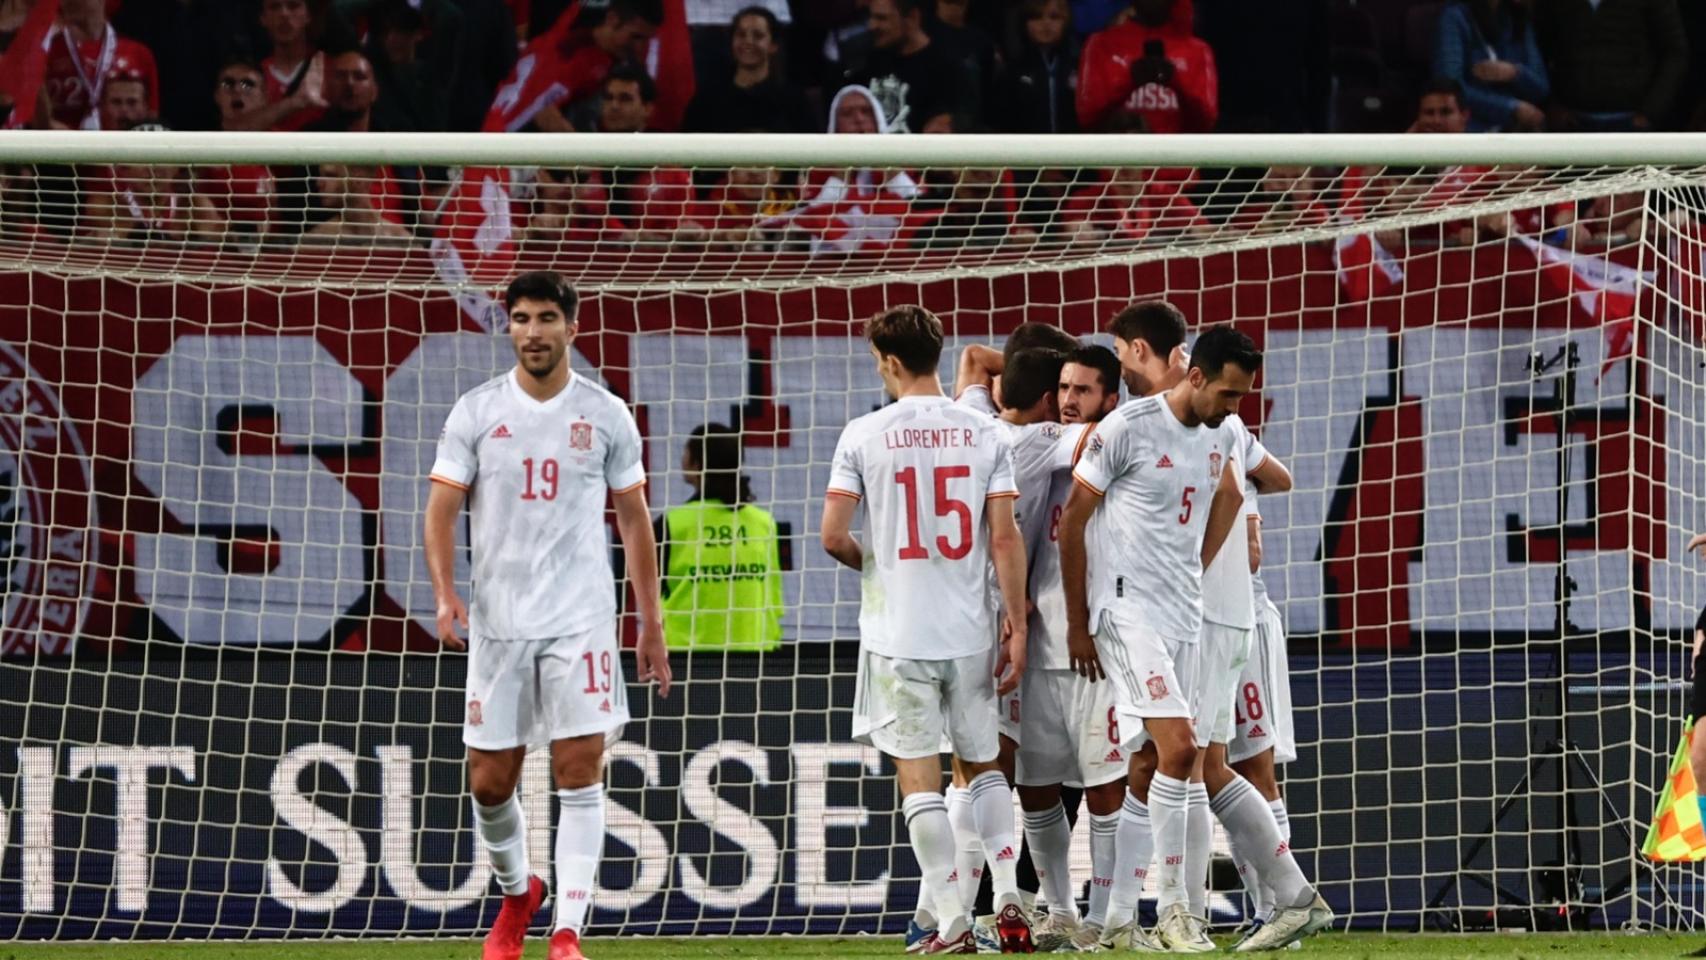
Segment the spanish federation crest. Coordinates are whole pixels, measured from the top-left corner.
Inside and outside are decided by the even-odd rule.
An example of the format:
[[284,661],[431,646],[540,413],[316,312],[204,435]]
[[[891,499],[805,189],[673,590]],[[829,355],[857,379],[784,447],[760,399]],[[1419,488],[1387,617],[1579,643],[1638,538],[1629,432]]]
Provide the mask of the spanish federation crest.
[[571,449],[586,451],[591,450],[592,444],[593,429],[590,423],[583,421],[579,421],[571,424],[569,441]]
[[1218,479],[1221,472],[1223,459],[1222,455],[1217,451],[1209,453],[1209,475],[1211,479]]
[[75,424],[65,416],[50,381],[31,369],[12,348],[0,343],[0,654],[15,655],[38,651],[49,656],[70,653],[83,622],[96,565],[91,560],[93,510],[91,469]]

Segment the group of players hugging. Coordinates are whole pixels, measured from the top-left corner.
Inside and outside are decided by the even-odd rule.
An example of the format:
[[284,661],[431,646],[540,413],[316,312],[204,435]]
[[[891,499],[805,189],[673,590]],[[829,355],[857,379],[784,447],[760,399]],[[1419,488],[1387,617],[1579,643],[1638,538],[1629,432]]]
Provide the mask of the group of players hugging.
[[[1125,307],[1108,324],[1116,349],[1084,344],[1048,324],[1023,324],[1000,350],[974,345],[961,352],[953,399],[939,381],[943,326],[922,306],[890,307],[866,321],[865,336],[891,403],[846,425],[835,450],[820,529],[824,550],[862,575],[859,663],[851,732],[892,760],[922,882],[905,949],[918,954],[1211,950],[1207,903],[1213,815],[1223,824],[1255,911],[1234,950],[1280,950],[1331,924],[1334,915],[1295,863],[1274,767],[1294,757],[1282,624],[1262,585],[1259,494],[1289,490],[1292,477],[1236,416],[1263,362],[1251,339],[1227,325],[1202,330],[1187,354],[1183,313],[1158,299]],[[562,277],[542,271],[517,277],[504,295],[518,365],[461,397],[447,419],[432,472],[425,535],[442,643],[468,652],[465,729],[476,824],[505,901],[484,944],[484,960],[517,960],[546,888],[530,866],[517,786],[527,746],[549,742],[560,807],[555,849],[556,905],[549,960],[577,960],[604,840],[603,751],[628,718],[602,509],[610,495],[638,609],[637,678],[669,693],[655,555],[637,427],[620,399],[568,369],[578,299]],[[1087,915],[1080,917],[1068,855],[1079,802],[1088,807],[1092,870]],[[469,508],[473,595],[464,606],[454,581],[455,527],[465,500]],[[1153,868],[1158,893],[1154,928],[1140,925],[1137,905]],[[973,918],[979,883],[988,883],[994,915]],[[1023,844],[1013,835],[1012,790],[1023,808]],[[951,753],[952,783],[944,795],[941,753]],[[862,504],[866,531],[853,531]]]

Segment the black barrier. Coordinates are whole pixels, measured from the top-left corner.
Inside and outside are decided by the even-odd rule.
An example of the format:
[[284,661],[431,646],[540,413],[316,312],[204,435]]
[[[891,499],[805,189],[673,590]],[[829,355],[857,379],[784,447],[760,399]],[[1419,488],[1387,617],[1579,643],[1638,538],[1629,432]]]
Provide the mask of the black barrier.
[[[313,936],[392,933],[464,935],[483,928],[494,910],[463,790],[461,658],[233,653],[212,658],[0,666],[0,796],[7,804],[0,841],[0,938]],[[613,753],[609,833],[594,924],[596,933],[853,932],[903,927],[916,895],[916,867],[905,845],[890,772],[873,753],[848,742],[854,666],[845,649],[822,645],[760,655],[700,655],[675,661],[681,685],[667,702],[631,688],[634,721]],[[1504,886],[1539,895],[1545,866],[1586,835],[1597,868],[1572,879],[1594,889],[1611,889],[1633,874],[1616,821],[1645,817],[1675,731],[1634,718],[1667,716],[1668,701],[1637,711],[1601,692],[1570,702],[1571,740],[1590,749],[1614,799],[1615,816],[1573,783],[1574,831],[1541,804],[1490,828],[1498,803],[1533,765],[1531,717],[1549,714],[1539,660],[1522,653],[1464,653],[1449,659],[1293,660],[1301,759],[1287,771],[1295,849],[1337,909],[1363,923],[1412,927],[1442,884],[1459,880],[1467,840],[1492,832],[1491,874]],[[525,778],[536,870],[549,871],[552,810],[543,755]],[[1589,658],[1571,670],[1617,685],[1619,678],[1675,668]],[[1624,890],[1595,924],[1645,914]],[[1449,905],[1491,902],[1480,885],[1463,883]],[[1555,775],[1540,770],[1527,789],[1540,797],[1558,791]]]

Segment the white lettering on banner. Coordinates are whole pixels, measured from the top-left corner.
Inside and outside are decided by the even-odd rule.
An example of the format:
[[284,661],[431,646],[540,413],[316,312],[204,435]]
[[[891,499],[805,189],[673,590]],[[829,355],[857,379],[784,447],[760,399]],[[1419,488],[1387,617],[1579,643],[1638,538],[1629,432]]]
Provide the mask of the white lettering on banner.
[[831,829],[862,829],[869,824],[870,811],[862,805],[830,807],[826,798],[831,766],[857,766],[861,779],[866,776],[877,777],[882,773],[882,756],[876,748],[857,744],[825,743],[803,743],[792,746],[793,781],[796,798],[794,813],[797,849],[795,860],[795,896],[797,904],[805,908],[880,909],[885,902],[888,888],[888,871],[868,882],[833,882],[828,879],[827,832]]
[[90,771],[111,770],[116,782],[114,819],[116,826],[113,878],[116,908],[121,911],[139,913],[146,909],[150,875],[148,864],[148,779],[151,769],[162,768],[178,773],[191,783],[196,782],[196,758],[192,748],[172,746],[100,746],[72,748],[69,752],[67,775],[74,779]]
[[[707,908],[735,911],[770,896],[783,880],[785,854],[763,818],[723,796],[773,786],[769,765],[788,757],[797,805],[789,813],[800,839],[792,886],[798,906],[842,909],[881,908],[888,894],[888,871],[831,882],[827,864],[830,851],[858,849],[857,837],[831,848],[827,834],[832,829],[858,832],[869,825],[872,813],[862,805],[830,806],[825,789],[832,766],[856,769],[855,782],[882,775],[882,759],[874,749],[850,744],[796,744],[785,754],[740,740],[714,741],[695,752],[681,773],[680,795],[688,816],[744,850],[742,880],[734,886],[713,886],[695,854],[672,854],[669,834],[620,802],[607,801],[607,835],[635,855],[606,857],[606,866],[632,864],[632,880],[624,889],[601,888],[593,905],[601,911],[622,912],[643,906],[669,887],[672,864],[679,863],[682,893]],[[488,895],[489,867],[474,841],[468,875],[451,890],[437,890],[422,882],[415,854],[417,832],[471,830],[469,804],[457,802],[455,823],[414,822],[414,753],[405,745],[376,746],[379,786],[378,822],[350,821],[321,805],[327,792],[357,798],[371,796],[358,781],[362,760],[340,745],[316,742],[290,748],[272,770],[269,789],[277,852],[279,827],[300,835],[290,843],[319,849],[283,859],[276,852],[264,861],[265,894],[288,909],[313,914],[332,913],[354,902],[375,865],[392,893],[411,909],[441,915],[478,904]],[[120,911],[143,912],[151,889],[148,804],[150,771],[162,768],[199,783],[193,747],[97,745],[67,749],[66,776],[110,769],[116,780],[114,863],[115,898]],[[55,909],[54,844],[55,747],[19,749],[22,907],[26,913],[50,913]],[[547,751],[533,751],[525,764],[520,788],[529,828],[530,859],[541,869],[552,862],[551,776]],[[626,740],[611,746],[609,762],[631,764],[642,773],[645,789],[663,788],[658,754]],[[725,764],[740,764],[752,772],[751,786],[720,783]],[[9,830],[0,818],[0,851],[5,851]],[[377,864],[365,834],[377,831]],[[82,820],[93,813],[64,813]]]
[[22,909],[26,912],[50,913],[55,906],[54,851],[54,791],[56,760],[55,750],[50,747],[19,747],[18,804],[21,823],[21,845]]
[[474,904],[485,897],[490,879],[490,864],[476,836],[473,842],[470,869],[464,882],[450,890],[436,890],[421,880],[414,857],[416,834],[413,811],[416,796],[412,747],[405,745],[379,746],[376,750],[381,766],[382,819],[381,842],[381,867],[386,881],[397,896],[415,909],[444,914]]
[[362,505],[312,452],[319,445],[343,448],[361,442],[362,386],[311,336],[244,337],[184,336],[139,378],[133,391],[132,465],[137,478],[185,531],[135,535],[137,594],[187,643],[244,645],[310,643],[323,638],[364,591]]
[[[670,880],[671,857],[668,840],[659,828],[623,804],[612,799],[606,802],[606,835],[633,852],[633,877],[627,888],[612,889],[601,886],[594,905],[601,909],[628,911],[639,908],[663,890]],[[627,741],[619,741],[607,750],[607,764],[628,763],[640,770],[643,785],[648,788],[661,786],[658,755],[651,750]]]
[[[1294,471],[1295,491],[1263,498],[1267,583],[1292,632],[1306,635],[1360,626],[1384,613],[1430,630],[1549,629],[1555,563],[1509,555],[1504,525],[1510,517],[1537,529],[1549,522],[1550,496],[1520,503],[1473,484],[1532,482],[1537,492],[1556,487],[1548,437],[1529,431],[1512,444],[1475,452],[1503,427],[1501,404],[1528,388],[1527,378],[1499,365],[1518,362],[1519,344],[1561,344],[1563,332],[1441,326],[1394,335],[1381,328],[1274,330],[1264,338],[1261,439]],[[134,470],[183,529],[137,535],[137,588],[159,616],[191,642],[285,642],[320,639],[363,591],[360,505],[308,446],[359,442],[362,389],[310,336],[277,338],[185,337],[139,379],[135,392]],[[805,642],[857,635],[858,577],[815,549],[815,529],[834,444],[846,422],[884,403],[867,349],[860,337],[772,337],[752,346],[744,336],[637,334],[627,338],[632,398],[646,432],[650,500],[660,512],[690,495],[679,471],[680,447],[690,430],[708,421],[729,422],[748,404],[762,404],[789,428],[747,448],[745,466],[758,499],[790,534],[794,562],[784,575],[786,636]],[[442,421],[457,396],[512,364],[510,343],[499,335],[460,333],[427,336],[390,377],[385,389],[378,521],[384,589],[430,632],[434,606],[419,541],[425,482]],[[1577,625],[1614,629],[1630,622],[1628,543],[1571,552]],[[1661,540],[1666,555],[1651,564],[1653,627],[1686,628],[1693,618],[1679,541]],[[1628,388],[1623,364],[1598,384],[1599,335],[1586,329],[1574,335],[1584,352],[1575,405],[1617,408]],[[1703,443],[1681,418],[1654,404],[1673,476],[1683,477]],[[1381,504],[1393,478],[1369,465],[1410,454],[1422,465],[1407,465],[1418,502]],[[1572,522],[1586,520],[1589,460],[1573,459]],[[990,338],[957,336],[943,353],[943,382],[950,382],[959,344]],[[1674,489],[1653,510],[1689,515]],[[1395,542],[1396,527],[1425,511],[1425,523]],[[770,397],[751,396],[758,373],[768,374]],[[1467,454],[1496,457],[1488,463],[1451,466]],[[1507,360],[1491,361],[1483,352],[1508,342]],[[1391,435],[1400,414],[1413,418],[1401,438]],[[1684,377],[1653,360],[1652,377]],[[1625,478],[1630,472],[1601,461],[1594,469]],[[578,373],[592,372],[578,352],[570,358]],[[43,608],[42,621],[76,612]],[[67,539],[65,557],[81,549]]]
[[735,888],[712,887],[689,854],[678,854],[682,888],[692,898],[706,907],[735,911],[750,905],[764,897],[779,879],[781,859],[777,841],[763,821],[721,798],[711,781],[725,763],[739,763],[751,770],[753,787],[770,787],[769,756],[755,745],[733,740],[716,742],[695,753],[684,770],[680,796],[689,815],[709,826],[716,833],[746,850],[746,880]]
[[[334,769],[353,793],[356,786],[356,756],[346,749],[332,744],[316,743],[295,748],[284,755],[274,769],[269,792],[275,815],[285,826],[302,834],[310,843],[319,845],[331,853],[331,864],[312,861],[315,868],[329,868],[333,879],[321,890],[308,890],[306,881],[299,885],[285,870],[283,861],[270,856],[265,864],[268,894],[291,909],[311,913],[330,913],[349,903],[360,889],[367,875],[368,853],[360,832],[340,817],[316,803],[313,797],[303,793],[298,780],[307,769],[324,764]],[[305,875],[311,872],[305,863],[298,872]]]
[[[386,381],[383,409],[382,473],[379,493],[386,592],[425,630],[434,633],[436,607],[424,556],[423,519],[429,485],[428,477],[445,420],[459,396],[515,366],[514,347],[506,334],[460,333],[427,335]],[[457,540],[455,579],[466,601],[469,571],[465,524],[455,524]],[[603,384],[601,376],[577,350],[568,354],[573,371]]]

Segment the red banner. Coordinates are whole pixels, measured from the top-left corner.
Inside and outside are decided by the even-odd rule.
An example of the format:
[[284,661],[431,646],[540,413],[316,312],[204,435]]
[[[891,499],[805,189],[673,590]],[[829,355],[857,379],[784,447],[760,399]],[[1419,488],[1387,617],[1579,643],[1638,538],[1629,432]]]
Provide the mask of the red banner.
[[[15,462],[0,508],[10,566],[2,646],[8,655],[54,654],[148,641],[397,650],[433,648],[417,531],[432,443],[454,397],[513,363],[506,338],[487,333],[450,297],[59,278],[16,272],[0,278],[0,466]],[[712,418],[741,422],[768,495],[799,540],[789,591],[791,639],[851,637],[850,592],[810,543],[820,469],[843,422],[881,399],[865,361],[857,321],[889,303],[917,301],[941,313],[956,338],[997,339],[1022,321],[1043,320],[1088,335],[1130,299],[1166,295],[1199,325],[1235,321],[1270,349],[1270,366],[1246,416],[1301,477],[1268,578],[1295,633],[1318,635],[1331,645],[1404,646],[1444,622],[1487,633],[1520,628],[1496,608],[1417,609],[1436,544],[1461,544],[1484,533],[1461,529],[1448,541],[1427,533],[1441,499],[1439,444],[1471,429],[1429,412],[1436,395],[1481,403],[1475,384],[1441,387],[1447,350],[1509,352],[1530,338],[1539,351],[1599,322],[1571,293],[1540,285],[1532,253],[1513,245],[1406,255],[1402,292],[1360,300],[1344,296],[1329,246],[1278,248],[1146,264],[864,286],[591,296],[582,309],[577,363],[633,403],[647,440],[654,508],[682,497],[672,465],[689,424]],[[1592,505],[1578,523],[1524,521],[1516,535],[1501,518],[1483,532],[1505,544],[1495,566],[1514,577],[1567,551],[1631,551],[1645,560],[1666,558],[1664,423],[1641,382],[1594,386],[1596,336],[1583,332],[1585,375],[1559,407],[1501,398],[1484,413],[1508,438],[1489,457],[1513,457],[1557,430],[1590,441],[1598,460],[1556,483],[1588,482]],[[1638,315],[1658,309],[1647,288]]]

